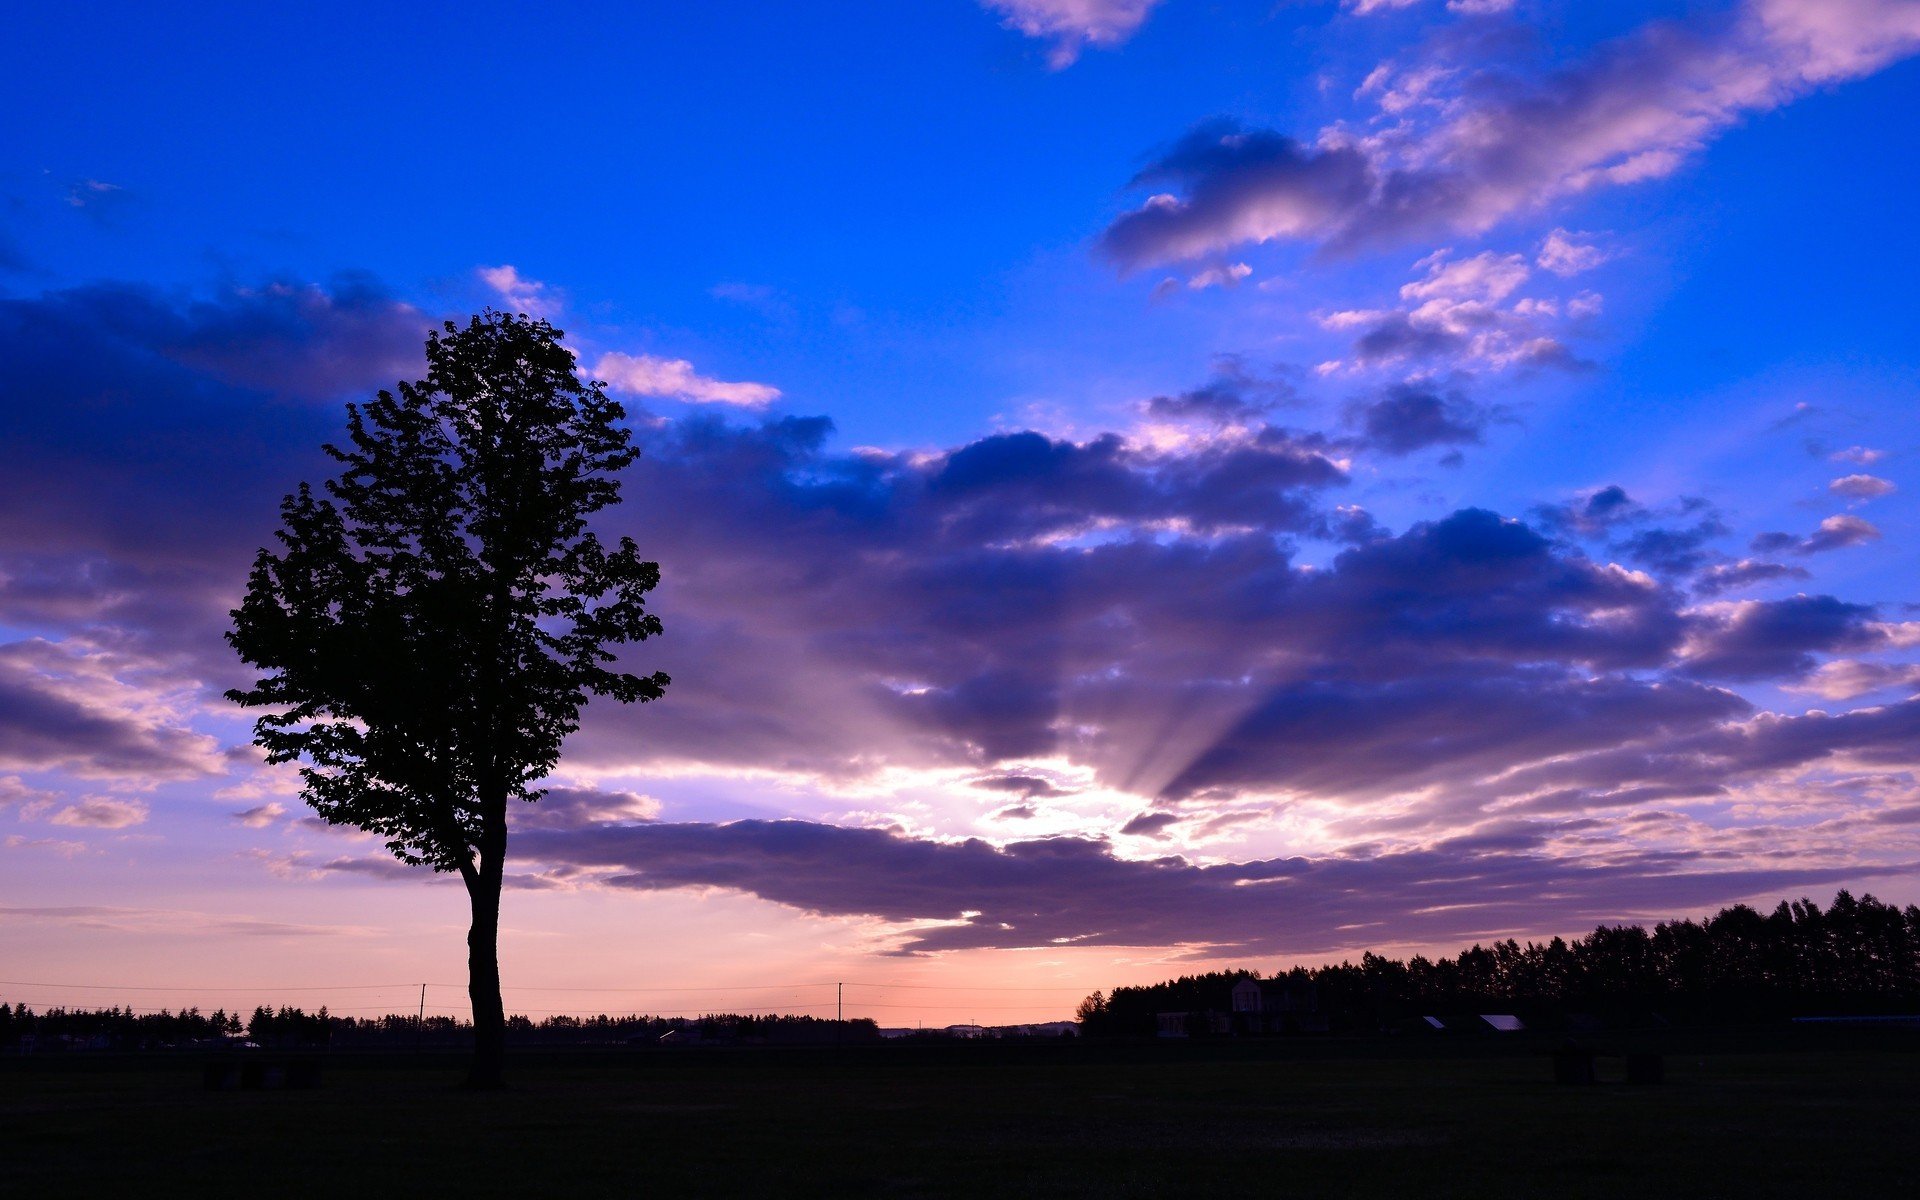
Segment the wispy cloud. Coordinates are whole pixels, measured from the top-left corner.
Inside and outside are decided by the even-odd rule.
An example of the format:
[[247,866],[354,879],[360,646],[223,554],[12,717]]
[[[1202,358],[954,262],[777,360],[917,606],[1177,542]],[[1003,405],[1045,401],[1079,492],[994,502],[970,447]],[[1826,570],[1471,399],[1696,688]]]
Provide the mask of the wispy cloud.
[[1225,252],[1248,243],[1299,241],[1335,248],[1454,232],[1476,233],[1568,197],[1668,176],[1722,132],[1746,116],[1775,109],[1817,88],[1864,76],[1920,49],[1920,7],[1909,0],[1746,0],[1734,12],[1655,22],[1594,49],[1586,58],[1527,77],[1497,62],[1389,64],[1369,79],[1369,90],[1383,99],[1382,121],[1363,131],[1335,124],[1304,140],[1226,120],[1201,124],[1136,176],[1134,183],[1157,193],[1110,224],[1101,241],[1106,252],[1125,269]]

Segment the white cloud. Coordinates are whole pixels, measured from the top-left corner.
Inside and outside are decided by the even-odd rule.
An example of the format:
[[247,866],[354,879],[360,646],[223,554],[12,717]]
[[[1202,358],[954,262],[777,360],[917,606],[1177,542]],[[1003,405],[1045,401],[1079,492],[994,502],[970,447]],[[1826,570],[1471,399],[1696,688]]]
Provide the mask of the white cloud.
[[1493,303],[1503,300],[1529,279],[1531,272],[1520,254],[1501,255],[1489,250],[1467,259],[1448,260],[1449,251],[1444,249],[1415,265],[1428,267],[1426,278],[1402,286],[1399,292],[1404,300],[1440,301],[1449,304],[1470,302]]
[[516,268],[509,263],[494,267],[481,267],[477,272],[484,283],[498,294],[507,305],[514,310],[537,318],[549,318],[556,314],[561,306],[561,298],[558,291],[545,282],[521,276]]
[[1496,369],[1554,365],[1571,368],[1581,365],[1554,332],[1563,319],[1576,319],[1597,313],[1601,297],[1588,291],[1563,304],[1552,297],[1515,296],[1533,275],[1525,255],[1490,251],[1457,260],[1445,248],[1413,264],[1425,274],[1400,288],[1400,307],[1335,311],[1319,317],[1323,328],[1355,334],[1353,361],[1321,364],[1323,375],[1348,366],[1394,365],[1412,360],[1436,360]]
[[705,403],[717,403],[753,408],[764,406],[781,397],[780,389],[762,383],[724,381],[698,374],[690,361],[644,354],[636,355],[612,352],[602,356],[593,369],[594,377],[605,381],[613,390],[633,395],[669,397]]
[[1610,255],[1597,246],[1582,240],[1592,235],[1573,233],[1558,227],[1546,237],[1536,260],[1540,267],[1564,278],[1593,269],[1607,261]]
[[1088,46],[1111,47],[1121,44],[1133,35],[1160,0],[980,0],[986,8],[1004,15],[1004,25],[1033,38],[1050,40],[1049,65],[1060,70],[1076,61],[1081,51]]
[[1203,290],[1210,287],[1233,288],[1252,274],[1252,268],[1246,263],[1234,263],[1229,265],[1212,267],[1200,272],[1188,279],[1186,286],[1191,290]]

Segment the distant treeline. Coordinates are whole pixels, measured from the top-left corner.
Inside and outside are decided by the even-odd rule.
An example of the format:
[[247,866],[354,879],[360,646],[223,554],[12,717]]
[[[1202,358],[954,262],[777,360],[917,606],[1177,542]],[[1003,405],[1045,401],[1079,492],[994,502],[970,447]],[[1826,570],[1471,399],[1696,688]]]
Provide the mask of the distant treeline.
[[[331,1015],[325,1006],[312,1014],[295,1007],[256,1007],[249,1018],[221,1009],[205,1014],[197,1008],[141,1013],[128,1008],[83,1009],[56,1007],[34,1012],[28,1005],[0,1002],[0,1048],[145,1050],[204,1047],[251,1041],[263,1047],[363,1047],[466,1044],[472,1037],[471,1023],[451,1017],[396,1014],[367,1018]],[[862,1018],[838,1022],[806,1016],[714,1014],[691,1018],[603,1014],[590,1017],[551,1015],[536,1021],[526,1016],[508,1016],[508,1041],[521,1044],[580,1045],[662,1041],[768,1043],[876,1040],[880,1036],[875,1021]]]
[[1584,1022],[1706,1024],[1776,1020],[1799,1016],[1920,1013],[1920,906],[1897,907],[1842,890],[1825,911],[1809,899],[1782,903],[1769,915],[1738,904],[1706,919],[1662,922],[1649,931],[1639,926],[1602,926],[1577,941],[1477,944],[1452,958],[1394,960],[1369,952],[1360,960],[1263,976],[1251,971],[1216,972],[1091,995],[1077,1012],[1089,1036],[1148,1036],[1156,1031],[1156,1013],[1229,1011],[1231,988],[1244,977],[1284,985],[1296,996],[1311,996],[1328,1027],[1339,1032],[1398,1028],[1427,1015],[1510,1012],[1535,1027],[1564,1028]]

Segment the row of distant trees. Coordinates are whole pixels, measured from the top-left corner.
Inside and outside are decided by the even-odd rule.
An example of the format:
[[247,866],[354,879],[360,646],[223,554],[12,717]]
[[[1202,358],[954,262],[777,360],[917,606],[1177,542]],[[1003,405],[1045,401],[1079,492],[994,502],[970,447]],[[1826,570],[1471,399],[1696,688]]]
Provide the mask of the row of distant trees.
[[[441,1014],[421,1019],[407,1013],[367,1017],[333,1016],[324,1006],[312,1014],[296,1007],[256,1007],[248,1018],[221,1008],[205,1014],[197,1007],[141,1013],[125,1007],[90,1009],[55,1007],[36,1012],[27,1005],[0,1002],[0,1050],[13,1048],[29,1035],[48,1048],[65,1043],[128,1050],[195,1047],[243,1039],[272,1047],[365,1046],[431,1044],[470,1044],[475,1034],[471,1022]],[[509,1040],[549,1045],[604,1044],[663,1039],[670,1033],[698,1041],[774,1042],[878,1039],[876,1022],[863,1018],[837,1022],[808,1016],[716,1014],[694,1017],[599,1014],[594,1016],[549,1015],[537,1021],[522,1014],[506,1017]]]
[[1920,1012],[1920,906],[1898,907],[1841,890],[1826,910],[1809,899],[1780,903],[1769,915],[1739,904],[1702,920],[1679,919],[1654,926],[1601,926],[1582,939],[1519,943],[1513,939],[1472,947],[1451,958],[1412,957],[1404,961],[1366,952],[1360,960],[1263,976],[1251,971],[1214,972],[1091,995],[1078,1008],[1084,1032],[1093,1036],[1146,1036],[1155,1030],[1157,1012],[1228,1010],[1231,987],[1248,977],[1293,985],[1297,994],[1310,990],[1333,1030],[1382,1030],[1425,1015],[1480,1012],[1514,1013],[1536,1026],[1559,1027],[1585,1018],[1623,1025],[1655,1021],[1694,1024],[1764,1021],[1811,1015],[1864,1015]]

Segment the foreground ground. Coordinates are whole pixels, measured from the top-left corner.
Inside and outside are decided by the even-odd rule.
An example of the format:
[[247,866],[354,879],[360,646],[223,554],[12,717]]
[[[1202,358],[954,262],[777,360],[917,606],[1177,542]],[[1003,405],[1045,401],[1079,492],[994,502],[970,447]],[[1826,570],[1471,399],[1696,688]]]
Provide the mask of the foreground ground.
[[1815,1196],[1920,1194],[1910,1130],[1920,1092],[1920,1033],[1742,1034],[1667,1039],[1664,1085],[1554,1085],[1544,1042],[1391,1040],[1224,1046],[1039,1045],[641,1051],[519,1056],[508,1093],[462,1093],[454,1060],[334,1059],[317,1091],[204,1092],[195,1059],[0,1060],[0,1195],[380,1195],[943,1196],[1231,1196],[1250,1186],[1270,1193],[1341,1196]]

